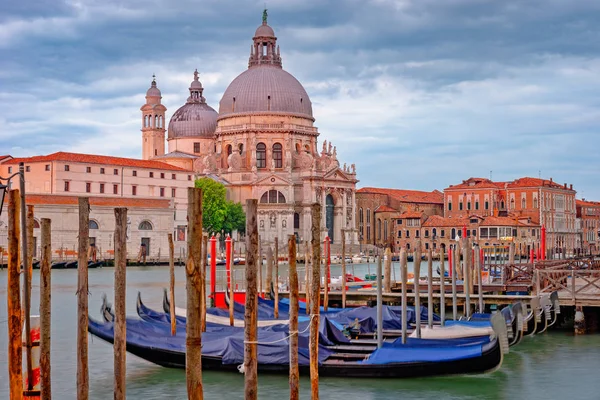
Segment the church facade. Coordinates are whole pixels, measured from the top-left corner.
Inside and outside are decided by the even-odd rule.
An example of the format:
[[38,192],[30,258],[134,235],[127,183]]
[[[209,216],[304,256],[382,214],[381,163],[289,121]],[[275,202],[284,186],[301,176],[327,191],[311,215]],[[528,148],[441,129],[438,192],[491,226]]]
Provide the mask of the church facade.
[[[259,198],[259,232],[263,241],[272,242],[275,237],[284,240],[288,234],[295,234],[299,240],[309,240],[311,227],[310,206],[316,202],[322,205],[322,237],[329,236],[333,243],[339,243],[346,231],[346,243],[356,243],[355,214],[356,170],[354,165],[340,164],[336,147],[325,141],[318,145],[319,130],[316,126],[310,98],[302,84],[282,67],[282,58],[274,31],[268,24],[265,13],[262,24],[258,27],[253,37],[247,69],[232,81],[224,93],[217,111],[207,104],[203,94],[204,89],[196,72],[189,88],[189,96],[185,104],[174,113],[165,130],[165,107],[161,103],[161,94],[155,80],[147,91],[146,102],[142,107],[142,155],[144,159],[155,160],[193,171],[196,176],[212,176],[226,183],[229,199],[245,205],[245,199]],[[168,145],[165,152],[165,134]]]

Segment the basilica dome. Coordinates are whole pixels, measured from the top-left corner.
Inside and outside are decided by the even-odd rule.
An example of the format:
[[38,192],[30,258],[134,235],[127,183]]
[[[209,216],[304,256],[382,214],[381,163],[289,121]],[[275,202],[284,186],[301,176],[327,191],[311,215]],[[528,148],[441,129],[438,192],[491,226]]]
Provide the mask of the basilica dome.
[[233,80],[225,91],[219,105],[219,119],[239,114],[266,113],[289,114],[314,120],[312,113],[312,105],[309,97],[303,86],[294,76],[282,69],[282,65],[279,48],[276,44],[276,39],[273,29],[266,24],[266,14],[263,18],[263,24],[256,29],[247,69]]
[[179,108],[173,115],[169,123],[168,130],[168,139],[172,139],[192,137],[206,137],[213,138],[216,129],[218,113],[207,104],[205,99],[202,95],[203,89],[202,85],[198,79],[197,70],[194,74],[194,79],[189,88],[190,94],[185,105]]

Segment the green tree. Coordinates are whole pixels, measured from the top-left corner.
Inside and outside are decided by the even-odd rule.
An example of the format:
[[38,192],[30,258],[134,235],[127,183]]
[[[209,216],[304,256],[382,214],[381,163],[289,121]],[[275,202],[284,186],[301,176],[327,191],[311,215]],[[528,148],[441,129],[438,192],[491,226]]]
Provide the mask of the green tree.
[[225,231],[226,233],[230,233],[234,230],[245,231],[245,214],[241,204],[226,200],[226,189],[223,184],[212,179],[207,177],[195,180],[195,187],[203,189],[203,229],[208,233]]

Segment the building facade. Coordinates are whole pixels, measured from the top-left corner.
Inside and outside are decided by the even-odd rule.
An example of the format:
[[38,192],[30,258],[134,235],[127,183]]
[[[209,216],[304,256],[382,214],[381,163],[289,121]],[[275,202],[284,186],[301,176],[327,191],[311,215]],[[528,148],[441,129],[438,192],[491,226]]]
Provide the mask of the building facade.
[[600,202],[582,200],[576,200],[577,217],[579,220],[581,227],[580,235],[581,251],[585,254],[591,254],[595,255],[600,253],[600,245],[599,241],[600,233]]
[[548,180],[536,178],[525,177],[508,182],[496,182],[483,178],[470,178],[457,185],[452,185],[444,190],[444,217],[464,218],[474,215],[485,217],[489,216],[502,217],[507,217],[537,226],[546,226],[546,251],[574,253],[576,248],[577,238],[575,197],[576,192],[571,185],[554,183],[552,179]]
[[365,187],[357,191],[356,203],[358,236],[361,244],[368,245],[374,245],[379,247],[396,245],[396,234],[395,222],[401,214],[408,211],[421,213],[425,216],[434,215],[441,215],[443,211],[443,194],[438,191],[427,192],[423,191],[406,190],[382,188]]

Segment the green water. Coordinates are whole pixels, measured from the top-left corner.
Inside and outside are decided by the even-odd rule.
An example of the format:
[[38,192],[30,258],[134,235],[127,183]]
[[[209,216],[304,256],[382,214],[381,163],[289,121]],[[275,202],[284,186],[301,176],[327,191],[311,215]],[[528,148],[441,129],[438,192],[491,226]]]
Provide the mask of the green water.
[[[501,369],[489,375],[473,376],[456,376],[403,380],[370,380],[330,378],[320,380],[321,399],[569,399],[600,399],[600,335],[575,337],[565,332],[552,332],[531,338],[527,337],[507,355]],[[53,270],[52,275],[52,386],[54,399],[74,399],[76,383],[76,286],[77,276],[75,270]],[[185,371],[161,368],[128,354],[127,365],[127,398],[132,399],[186,399]],[[128,284],[127,293],[128,315],[135,316],[135,297],[140,290],[148,307],[161,309],[162,289],[168,281],[168,269],[164,267],[135,268],[130,267],[127,276]],[[90,399],[112,399],[113,346],[89,335]],[[206,370],[203,374],[205,399],[243,399],[243,375],[235,373],[212,373]],[[8,399],[7,375],[6,269],[0,272],[0,399]],[[102,292],[112,298],[114,272],[113,268],[102,268],[89,271],[90,291],[90,315],[98,319]],[[259,399],[284,399],[288,397],[289,387],[285,376],[259,376]],[[176,303],[183,306],[185,301],[184,268],[176,268]],[[39,272],[34,270],[32,301],[32,311],[39,308]],[[301,398],[309,398],[309,380],[302,378]]]

